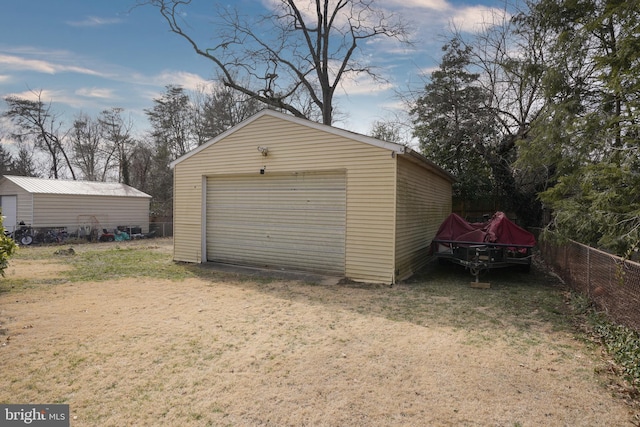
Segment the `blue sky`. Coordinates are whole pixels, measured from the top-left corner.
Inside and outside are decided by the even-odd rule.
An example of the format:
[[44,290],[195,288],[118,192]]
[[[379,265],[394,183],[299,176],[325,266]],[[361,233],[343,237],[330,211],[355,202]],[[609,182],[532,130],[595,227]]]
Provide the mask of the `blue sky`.
[[[149,128],[144,112],[170,83],[190,88],[204,84],[214,76],[213,63],[195,54],[186,41],[169,31],[166,23],[157,10],[151,7],[132,8],[136,0],[22,0],[4,2],[0,19],[0,99],[10,95],[32,98],[31,91],[41,92],[43,101],[52,103],[53,110],[63,115],[67,126],[79,112],[95,115],[106,108],[121,107],[131,117],[139,131]],[[336,97],[337,106],[343,114],[336,126],[362,133],[368,133],[374,121],[390,117],[400,107],[396,92],[424,86],[424,77],[438,64],[447,31],[453,21],[458,28],[472,32],[489,15],[492,9],[501,10],[505,3],[501,0],[379,0],[377,5],[398,14],[413,24],[415,47],[409,51],[383,42],[369,51],[371,64],[378,66],[389,82],[383,85],[364,80],[345,82],[344,89]],[[206,22],[216,0],[194,0],[187,10],[186,21],[196,26]],[[264,14],[273,0],[235,0],[227,3],[240,7],[246,13]],[[7,107],[0,100],[0,112]]]

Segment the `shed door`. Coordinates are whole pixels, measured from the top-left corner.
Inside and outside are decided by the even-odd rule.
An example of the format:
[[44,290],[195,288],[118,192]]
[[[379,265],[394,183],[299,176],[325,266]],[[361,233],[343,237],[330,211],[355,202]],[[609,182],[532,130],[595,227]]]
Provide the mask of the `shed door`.
[[17,222],[17,196],[0,196],[0,206],[3,218],[3,224],[5,229],[11,232],[15,230]]
[[278,267],[327,273],[344,274],[345,268],[346,176],[344,172],[302,173],[292,174],[270,174],[261,175],[216,177],[207,179],[207,257],[209,261],[266,267]]

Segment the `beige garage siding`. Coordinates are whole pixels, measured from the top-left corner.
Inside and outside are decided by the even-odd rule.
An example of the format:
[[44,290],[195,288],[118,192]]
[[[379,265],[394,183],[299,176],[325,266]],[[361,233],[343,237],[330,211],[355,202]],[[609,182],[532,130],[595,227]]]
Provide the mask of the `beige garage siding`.
[[345,270],[345,230],[346,216],[345,171],[329,171],[288,174],[250,175],[239,175],[209,178],[207,182],[206,236],[207,260],[211,261],[260,266],[258,267],[295,269],[343,275]]
[[417,161],[413,161],[410,157],[400,156],[398,169],[397,192],[397,218],[396,233],[397,237],[396,252],[396,267],[397,279],[401,280],[409,276],[425,265],[429,258],[428,253],[431,242],[443,220],[450,214],[452,196],[450,179],[427,169]]
[[[202,237],[206,231],[203,225],[204,177],[214,178],[218,175],[247,174],[258,176],[260,169],[265,168],[265,175],[283,173],[320,171],[346,169],[346,195],[345,276],[361,281],[388,282],[393,281],[394,259],[395,178],[396,170],[396,160],[390,150],[357,141],[319,129],[269,115],[264,115],[217,140],[214,144],[174,164],[174,260],[202,263],[205,246]],[[268,156],[264,156],[257,150],[257,146],[268,147]]]

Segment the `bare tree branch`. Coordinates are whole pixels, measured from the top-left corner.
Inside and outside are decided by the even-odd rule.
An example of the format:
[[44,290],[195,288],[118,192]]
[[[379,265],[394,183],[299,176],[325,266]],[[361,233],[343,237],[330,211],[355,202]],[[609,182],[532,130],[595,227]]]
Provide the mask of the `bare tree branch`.
[[63,166],[66,165],[74,180],[76,179],[75,173],[63,145],[66,134],[61,131],[61,124],[58,120],[58,116],[51,110],[51,105],[45,105],[41,99],[42,91],[32,92],[37,100],[30,100],[12,96],[6,97],[5,101],[10,109],[3,114],[12,121],[22,133],[12,135],[23,142],[27,138],[33,139],[35,147],[48,154],[51,162],[50,176],[57,179]]
[[[357,56],[365,40],[381,37],[393,39],[401,43],[409,43],[407,27],[399,18],[375,7],[375,0],[313,0],[308,8],[303,8],[304,2],[292,0],[280,0],[272,14],[251,19],[244,19],[237,10],[220,9],[213,27],[217,36],[213,46],[204,47],[204,43],[198,41],[193,29],[187,30],[186,25],[181,19],[181,10],[190,4],[192,0],[139,0],[139,5],[150,5],[156,7],[169,25],[170,30],[187,41],[197,54],[211,60],[222,78],[223,84],[273,108],[289,112],[295,116],[309,118],[313,111],[319,111],[324,124],[331,124],[333,119],[335,90],[347,75],[367,74],[378,79],[373,66],[359,62]],[[311,110],[305,100],[314,105]]]

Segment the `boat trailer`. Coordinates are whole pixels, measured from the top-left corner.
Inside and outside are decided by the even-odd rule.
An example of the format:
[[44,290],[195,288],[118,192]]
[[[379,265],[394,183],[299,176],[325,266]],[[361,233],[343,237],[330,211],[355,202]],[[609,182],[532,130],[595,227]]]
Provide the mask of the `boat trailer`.
[[433,249],[433,254],[441,261],[446,262],[450,262],[461,265],[468,269],[475,278],[475,282],[479,284],[479,276],[484,273],[492,269],[502,268],[517,265],[522,266],[522,270],[528,272],[531,266],[533,245],[522,245],[506,243],[491,243],[485,242],[481,243],[475,242],[436,239],[432,241]]

